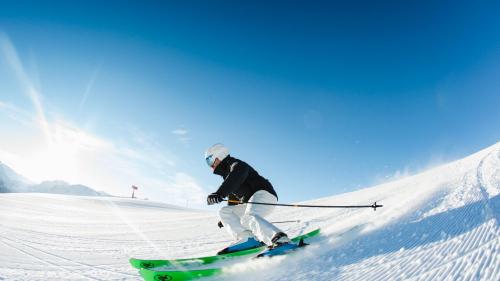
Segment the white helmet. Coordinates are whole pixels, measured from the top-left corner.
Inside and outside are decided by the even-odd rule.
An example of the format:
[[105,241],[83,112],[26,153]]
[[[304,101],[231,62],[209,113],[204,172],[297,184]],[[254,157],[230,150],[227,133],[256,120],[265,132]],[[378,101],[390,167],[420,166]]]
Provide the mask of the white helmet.
[[229,154],[229,149],[222,144],[221,143],[217,143],[212,146],[206,150],[205,155],[205,159],[208,165],[211,167],[215,161],[216,157],[217,158],[221,161],[226,158]]

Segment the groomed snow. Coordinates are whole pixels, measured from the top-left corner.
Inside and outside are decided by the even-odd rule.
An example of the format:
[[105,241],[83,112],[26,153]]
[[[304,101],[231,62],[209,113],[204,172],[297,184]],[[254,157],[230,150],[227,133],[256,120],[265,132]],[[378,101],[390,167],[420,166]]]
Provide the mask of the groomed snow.
[[[244,262],[226,269],[227,274],[214,280],[455,280],[500,280],[500,143],[468,157],[407,178],[354,192],[307,202],[313,204],[367,204],[377,201],[385,206],[375,211],[368,209],[322,209],[278,208],[270,220],[300,219],[302,223],[289,223],[281,226],[292,235],[321,226],[323,235],[299,254]],[[212,254],[229,242],[227,234],[216,226],[218,220],[213,213],[186,209],[153,202],[106,197],[87,197],[41,194],[0,194],[0,280],[141,280],[136,270],[128,264],[128,257],[161,258],[189,257]]]

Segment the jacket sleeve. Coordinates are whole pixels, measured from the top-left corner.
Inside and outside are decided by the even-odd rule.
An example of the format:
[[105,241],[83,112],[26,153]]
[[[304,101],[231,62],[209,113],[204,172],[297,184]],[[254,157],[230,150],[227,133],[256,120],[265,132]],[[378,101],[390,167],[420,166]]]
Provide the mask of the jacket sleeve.
[[222,195],[220,196],[225,197],[239,188],[241,184],[245,181],[249,173],[249,165],[243,162],[236,162],[231,165],[229,174],[219,188],[216,193]]

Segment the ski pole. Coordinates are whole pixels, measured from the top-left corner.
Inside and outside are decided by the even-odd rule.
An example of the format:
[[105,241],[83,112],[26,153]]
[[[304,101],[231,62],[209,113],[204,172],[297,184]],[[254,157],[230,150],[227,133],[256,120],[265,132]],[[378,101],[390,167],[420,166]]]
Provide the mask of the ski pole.
[[[287,221],[275,221],[269,222],[273,224],[287,223],[291,223],[293,222],[298,223],[302,222],[299,220],[291,220]],[[218,225],[219,229],[220,228],[224,227],[223,223],[221,222],[223,221],[219,221],[217,225]]]
[[275,224],[288,223],[299,223],[302,221],[300,220],[290,220],[286,221],[272,221],[271,223]]
[[286,204],[274,203],[252,202],[243,202],[236,200],[225,199],[222,201],[225,201],[229,203],[238,204],[247,204],[266,205],[274,206],[295,207],[317,208],[373,208],[376,212],[376,208],[383,207],[383,205],[379,205],[375,202],[371,205],[314,205],[292,204]]

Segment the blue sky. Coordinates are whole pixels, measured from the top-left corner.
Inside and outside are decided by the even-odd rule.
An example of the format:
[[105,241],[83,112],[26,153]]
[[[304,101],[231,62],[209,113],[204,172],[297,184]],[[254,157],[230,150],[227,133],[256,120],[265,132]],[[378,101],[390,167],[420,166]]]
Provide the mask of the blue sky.
[[203,151],[213,143],[222,142],[232,149],[232,154],[250,163],[274,184],[282,202],[306,200],[358,189],[465,156],[500,140],[500,23],[498,2],[432,1],[381,1],[276,1],[178,1],[3,1],[0,5],[0,160],[36,181],[58,178],[127,196],[132,184],[140,186],[140,196],[160,201],[202,207],[205,195],[217,188],[220,179],[212,175],[203,158]]

